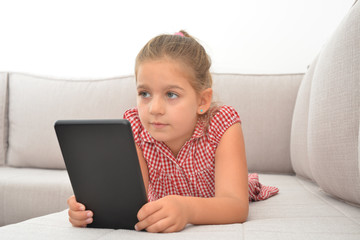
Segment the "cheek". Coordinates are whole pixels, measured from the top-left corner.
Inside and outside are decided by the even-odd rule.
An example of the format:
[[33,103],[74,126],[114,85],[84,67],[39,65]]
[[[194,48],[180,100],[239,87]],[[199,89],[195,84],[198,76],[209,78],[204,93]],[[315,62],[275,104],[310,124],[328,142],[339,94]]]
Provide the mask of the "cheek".
[[138,97],[137,100],[137,107],[140,113],[140,111],[144,111],[143,112],[146,110],[147,104],[146,104],[147,102],[143,99],[140,97]]
[[188,105],[179,106],[176,108],[169,108],[168,112],[169,111],[173,112],[170,114],[172,115],[174,120],[181,123],[190,122],[196,121],[194,120],[197,119],[197,108],[195,104],[186,104]]
[[144,123],[147,116],[146,106],[143,104],[141,104],[138,100],[137,106],[139,117],[141,122]]
[[141,98],[138,96],[136,100],[137,104],[138,109],[142,104]]

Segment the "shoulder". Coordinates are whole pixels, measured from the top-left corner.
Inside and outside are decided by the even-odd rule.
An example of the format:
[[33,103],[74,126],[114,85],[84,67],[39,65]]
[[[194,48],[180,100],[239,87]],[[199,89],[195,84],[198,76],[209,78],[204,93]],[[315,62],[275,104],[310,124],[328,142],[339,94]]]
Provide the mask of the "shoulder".
[[128,120],[131,124],[132,128],[138,128],[142,127],[138,112],[137,108],[133,108],[128,110],[124,113],[123,118]]
[[140,122],[139,116],[137,108],[133,108],[126,110],[124,114],[123,113],[123,118],[129,120],[131,124],[133,121],[134,123],[136,122]]
[[130,122],[132,129],[134,137],[135,142],[138,143],[139,143],[140,139],[140,134],[143,129],[143,127],[140,120],[137,108],[133,108],[126,111],[125,112],[123,116],[123,118],[128,120]]
[[228,128],[230,127],[236,123],[241,123],[240,117],[236,110],[233,107],[224,105],[220,107],[214,112],[209,124],[208,131],[209,138],[216,144],[218,144],[219,143],[221,138]]
[[233,107],[225,105],[223,105],[218,108],[213,115],[212,119],[211,117],[210,125],[219,122],[224,123],[233,124],[234,121],[239,122],[241,122],[240,117],[238,113]]

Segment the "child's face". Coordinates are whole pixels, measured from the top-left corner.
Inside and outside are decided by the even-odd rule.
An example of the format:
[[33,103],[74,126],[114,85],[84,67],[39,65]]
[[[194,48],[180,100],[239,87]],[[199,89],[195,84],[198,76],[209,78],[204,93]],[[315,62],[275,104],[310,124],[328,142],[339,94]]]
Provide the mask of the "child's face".
[[176,154],[185,142],[192,136],[197,120],[197,113],[200,100],[198,95],[190,84],[189,78],[190,74],[188,69],[182,65],[174,61],[164,59],[156,61],[146,61],[139,66],[137,74],[137,103],[140,119],[146,130],[158,141],[162,141]]

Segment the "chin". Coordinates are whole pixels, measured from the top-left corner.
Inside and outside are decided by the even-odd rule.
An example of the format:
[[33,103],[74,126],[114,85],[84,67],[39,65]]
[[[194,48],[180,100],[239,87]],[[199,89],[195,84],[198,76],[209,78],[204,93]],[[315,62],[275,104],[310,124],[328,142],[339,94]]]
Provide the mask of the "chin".
[[167,139],[168,134],[166,134],[166,133],[153,130],[148,130],[148,131],[153,138],[158,141],[166,141]]

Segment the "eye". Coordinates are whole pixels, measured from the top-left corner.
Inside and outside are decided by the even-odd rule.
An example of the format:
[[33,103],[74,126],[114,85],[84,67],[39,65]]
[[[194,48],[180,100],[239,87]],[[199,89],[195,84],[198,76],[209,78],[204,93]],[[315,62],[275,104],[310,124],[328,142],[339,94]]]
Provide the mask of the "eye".
[[173,92],[168,92],[167,95],[168,98],[173,99],[180,97],[177,95],[179,94],[177,94]]
[[141,91],[137,94],[141,97],[144,98],[149,98],[150,97],[150,93],[149,93],[145,91]]

